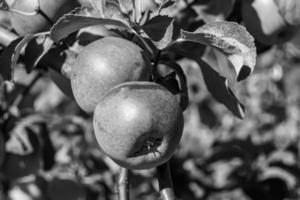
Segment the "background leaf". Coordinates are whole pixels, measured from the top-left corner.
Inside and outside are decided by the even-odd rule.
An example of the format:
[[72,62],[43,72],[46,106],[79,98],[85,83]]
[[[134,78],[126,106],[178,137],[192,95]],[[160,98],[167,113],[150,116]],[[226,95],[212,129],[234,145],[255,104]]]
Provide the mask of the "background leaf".
[[193,3],[191,7],[198,14],[198,18],[199,18],[203,19],[206,23],[210,22],[219,21],[223,21],[229,16],[233,9],[235,2],[235,0],[225,0],[227,1],[221,0],[198,0]]
[[295,26],[300,25],[300,1],[298,0],[274,0],[278,7],[279,12],[282,16],[290,25],[294,25]]

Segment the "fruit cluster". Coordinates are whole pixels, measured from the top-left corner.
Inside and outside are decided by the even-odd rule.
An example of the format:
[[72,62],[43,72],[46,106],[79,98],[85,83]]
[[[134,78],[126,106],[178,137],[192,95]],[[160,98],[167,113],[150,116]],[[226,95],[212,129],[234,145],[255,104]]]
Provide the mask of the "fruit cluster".
[[183,130],[183,115],[179,104],[175,96],[165,88],[157,83],[149,82],[151,69],[151,63],[148,57],[141,47],[130,41],[119,37],[112,37],[108,36],[93,42],[83,48],[79,53],[75,60],[70,73],[71,86],[74,97],[79,106],[86,112],[90,113],[94,112],[93,121],[94,131],[98,142],[102,150],[117,163],[121,166],[131,169],[145,169],[157,166],[167,161],[172,155],[179,143]]

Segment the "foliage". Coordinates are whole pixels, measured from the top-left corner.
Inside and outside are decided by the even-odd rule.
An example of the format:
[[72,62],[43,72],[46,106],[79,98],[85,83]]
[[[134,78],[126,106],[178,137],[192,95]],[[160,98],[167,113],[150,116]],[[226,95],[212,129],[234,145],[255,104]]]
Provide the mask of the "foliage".
[[[85,1],[81,0],[82,6],[61,17],[48,32],[36,33],[14,38],[7,47],[4,43],[5,38],[0,32],[0,79],[0,125],[1,129],[0,146],[0,155],[1,171],[0,169],[1,191],[3,199],[80,199],[115,199],[117,195],[115,186],[119,167],[105,155],[96,142],[92,127],[92,116],[82,111],[73,99],[61,92],[49,77],[48,67],[68,78],[75,57],[88,42],[113,34],[135,43],[146,51],[152,63],[152,81],[159,83],[168,89],[175,95],[184,111],[184,128],[182,140],[170,163],[175,194],[178,199],[207,199],[211,200],[224,199],[298,199],[300,195],[299,183],[300,171],[299,161],[300,142],[299,125],[300,101],[299,84],[299,28],[298,1],[275,1],[283,20],[295,33],[294,38],[283,43],[266,44],[257,40],[256,35],[251,36],[243,25],[241,9],[242,0],[233,0],[224,6],[224,1],[171,0],[155,1],[156,7],[152,9],[136,9],[131,0],[93,0]],[[160,195],[157,189],[155,169],[131,172],[130,189],[131,199],[158,199]],[[80,32],[84,27],[103,27],[106,32]],[[0,0],[0,12],[8,12],[11,1]],[[9,23],[0,27],[13,32],[14,28]],[[64,185],[67,190],[62,192],[59,185]]]

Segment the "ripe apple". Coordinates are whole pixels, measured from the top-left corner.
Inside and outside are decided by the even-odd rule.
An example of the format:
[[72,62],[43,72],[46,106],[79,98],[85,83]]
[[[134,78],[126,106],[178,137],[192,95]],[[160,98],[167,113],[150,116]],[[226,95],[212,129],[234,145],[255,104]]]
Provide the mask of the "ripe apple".
[[141,48],[137,45],[125,39],[116,37],[104,37],[104,38],[93,42],[86,46],[79,53],[72,68],[70,79],[73,92],[76,101],[83,110],[89,113],[93,112],[102,95],[104,95],[107,90],[120,83],[129,81],[148,80],[150,73],[150,60]]
[[296,28],[287,24],[282,17],[279,12],[274,0],[242,0],[242,18],[245,26],[250,33],[261,43],[269,45],[276,44],[284,42],[288,40],[292,37],[294,33]]
[[31,13],[35,11],[38,7],[38,1],[40,2],[40,9],[51,21],[48,20],[42,15],[40,13],[32,16],[29,16],[11,12],[11,22],[12,26],[16,32],[20,35],[25,35],[29,33],[36,33],[36,32],[49,30],[52,25],[51,22],[54,23],[64,14],[72,10],[79,5],[77,1],[74,0],[15,0],[11,8],[13,9]]
[[179,143],[182,135],[183,127],[183,116],[182,111],[175,97],[166,89],[162,86],[151,82],[134,81],[120,84],[114,87],[99,101],[94,113],[93,120],[93,125],[96,138],[102,150],[118,164],[123,167],[130,169],[148,169],[162,164],[170,159]]

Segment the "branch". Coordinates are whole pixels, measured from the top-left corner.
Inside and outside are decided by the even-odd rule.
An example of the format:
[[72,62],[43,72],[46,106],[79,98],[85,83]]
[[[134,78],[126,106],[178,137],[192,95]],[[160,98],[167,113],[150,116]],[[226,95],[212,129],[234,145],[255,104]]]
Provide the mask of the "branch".
[[129,200],[129,170],[125,168],[121,167],[118,181],[118,190],[119,200]]
[[177,199],[175,197],[171,175],[169,164],[169,162],[166,163],[161,165],[157,167],[157,175],[159,186],[160,193],[163,200],[173,200]]

